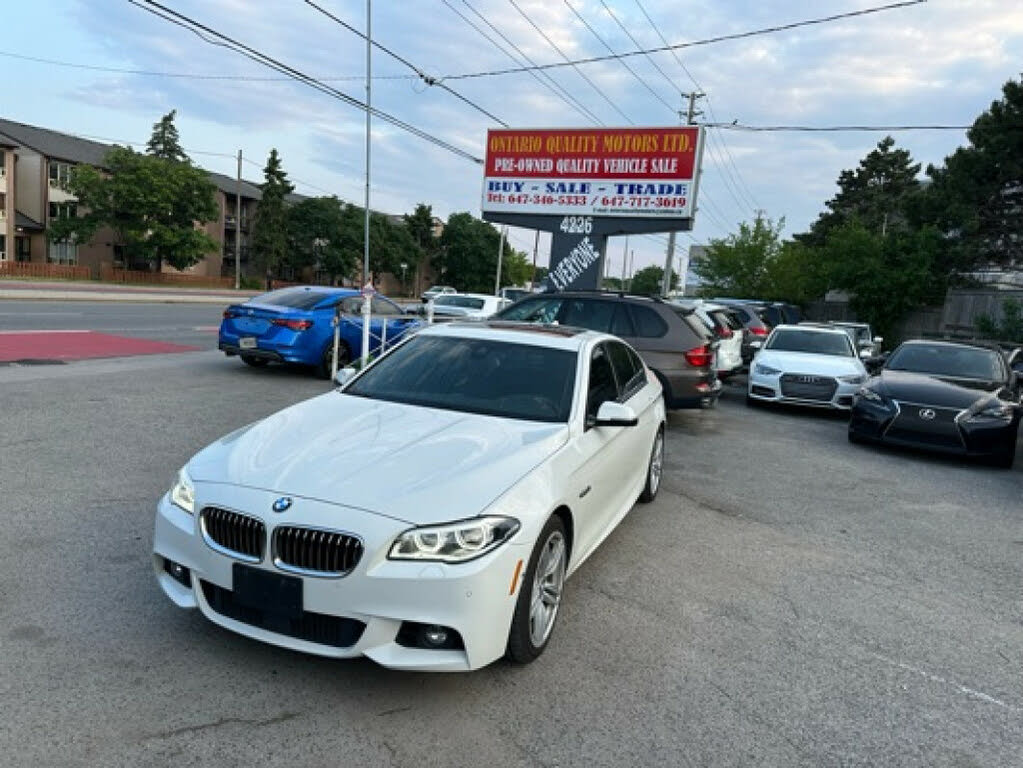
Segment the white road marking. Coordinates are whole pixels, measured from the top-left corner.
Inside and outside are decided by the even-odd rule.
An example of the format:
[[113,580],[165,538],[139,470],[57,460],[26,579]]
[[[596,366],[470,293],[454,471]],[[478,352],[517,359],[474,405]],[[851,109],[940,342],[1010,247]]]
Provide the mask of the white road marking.
[[1018,713],[1023,712],[1023,709],[971,688],[957,683],[941,676],[933,674],[911,665],[896,661],[875,653],[871,653],[872,656],[885,663],[921,676],[931,681],[951,686],[970,697],[1005,708]]
[[77,312],[60,312],[62,311],[48,312],[0,312],[0,316],[14,316],[18,317],[33,316],[73,316],[78,317],[83,315],[85,313]]
[[84,329],[49,329],[47,330],[14,330],[0,331],[0,335],[42,334],[65,333],[92,333],[95,331]]

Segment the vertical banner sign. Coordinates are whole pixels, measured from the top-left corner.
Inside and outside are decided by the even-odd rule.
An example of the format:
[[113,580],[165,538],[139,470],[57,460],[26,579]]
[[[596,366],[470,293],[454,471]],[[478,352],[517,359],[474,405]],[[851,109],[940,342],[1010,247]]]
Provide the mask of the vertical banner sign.
[[637,218],[691,218],[693,209],[693,198],[700,134],[698,126],[666,128],[534,129],[497,129],[488,131],[482,212],[521,214]]

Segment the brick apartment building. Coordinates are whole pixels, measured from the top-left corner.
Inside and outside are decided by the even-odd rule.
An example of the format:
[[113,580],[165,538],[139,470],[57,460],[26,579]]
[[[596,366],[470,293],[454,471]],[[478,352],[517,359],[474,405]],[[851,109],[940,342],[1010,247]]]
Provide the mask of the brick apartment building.
[[[76,198],[62,187],[74,165],[88,164],[102,169],[106,153],[114,146],[55,131],[0,118],[0,261],[47,263],[88,267],[93,278],[99,278],[101,271],[112,267],[148,269],[147,265],[125,264],[123,249],[114,232],[108,228],[102,229],[87,243],[49,243],[44,232],[55,218],[77,215]],[[235,243],[240,240],[240,259],[243,274],[251,274],[249,246],[250,227],[261,197],[261,191],[255,183],[243,180],[241,184],[241,216],[236,220],[236,178],[210,172],[209,178],[216,188],[215,197],[219,211],[218,218],[203,225],[203,229],[217,244],[217,249],[185,272],[198,276],[223,277],[234,275]],[[378,277],[378,288],[389,294],[422,292],[434,277],[428,264],[409,261],[404,282],[400,275],[383,274]],[[315,279],[315,274],[286,276],[292,279]],[[443,230],[443,221],[435,218],[435,235]],[[305,198],[293,193],[288,199],[291,203]],[[171,266],[164,266],[164,272],[176,272]],[[391,216],[392,220],[400,222],[401,216]]]

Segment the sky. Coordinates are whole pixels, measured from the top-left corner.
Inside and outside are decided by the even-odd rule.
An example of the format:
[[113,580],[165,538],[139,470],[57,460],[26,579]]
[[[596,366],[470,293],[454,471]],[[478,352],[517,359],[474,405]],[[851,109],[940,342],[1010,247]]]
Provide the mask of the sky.
[[[524,73],[450,80],[446,83],[480,110],[417,77],[408,66],[380,51],[373,51],[373,105],[479,158],[483,153],[487,128],[498,126],[484,111],[514,127],[667,126],[679,124],[684,92],[703,91],[700,120],[747,125],[968,125],[1000,95],[1001,86],[1023,69],[1023,12],[1019,0],[933,0],[908,7],[770,34],[624,59],[601,62],[549,71],[553,82]],[[199,165],[234,176],[236,151],[243,150],[245,177],[258,181],[269,149],[276,146],[298,193],[331,194],[361,205],[364,196],[365,113],[197,36],[124,0],[0,0],[5,7],[0,50],[0,117],[84,136],[142,146],[160,115],[175,108],[182,143]],[[563,0],[374,0],[371,37],[433,78],[513,67],[525,56],[546,63],[654,47],[689,42],[885,5],[885,0]],[[804,231],[835,192],[839,172],[852,167],[884,137],[884,132],[804,133],[709,129],[693,232],[679,237],[679,256],[691,245],[727,236],[759,212],[775,220],[785,217],[785,235]],[[365,100],[365,42],[301,0],[162,0],[165,5],[355,97]],[[373,123],[371,207],[400,214],[425,201],[442,218],[461,210],[480,215],[482,167],[379,120]],[[967,141],[963,131],[914,131],[893,134],[919,163],[937,163]],[[664,263],[665,236],[630,237],[628,247],[632,269]],[[361,0],[315,0],[319,5],[361,31],[366,28],[366,3]],[[627,244],[614,237],[608,245],[609,274],[620,274]],[[512,229],[510,244],[532,254],[532,231]],[[542,236],[537,262],[547,262],[550,238]],[[77,66],[27,60],[36,57]]]

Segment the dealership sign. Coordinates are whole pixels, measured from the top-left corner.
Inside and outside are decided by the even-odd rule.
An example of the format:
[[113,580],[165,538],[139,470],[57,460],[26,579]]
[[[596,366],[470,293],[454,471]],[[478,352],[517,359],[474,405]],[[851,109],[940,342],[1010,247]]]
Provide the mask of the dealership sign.
[[533,129],[497,129],[488,131],[482,209],[483,213],[597,217],[692,219],[702,136],[699,127],[666,128]]

